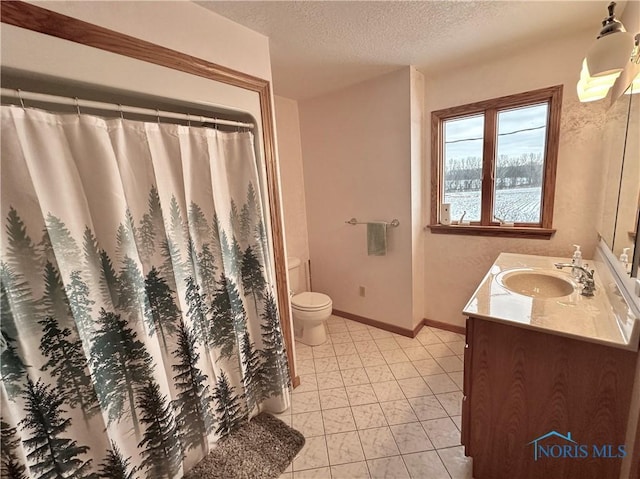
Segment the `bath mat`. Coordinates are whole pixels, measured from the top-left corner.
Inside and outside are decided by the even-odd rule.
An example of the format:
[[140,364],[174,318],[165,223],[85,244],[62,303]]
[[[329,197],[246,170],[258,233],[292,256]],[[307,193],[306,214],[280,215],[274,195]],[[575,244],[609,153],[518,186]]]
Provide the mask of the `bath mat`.
[[280,420],[267,413],[261,413],[239,429],[231,433],[226,438],[219,441],[214,449],[183,478],[186,479],[266,479],[277,478],[281,475],[304,445],[305,439],[301,433],[293,429]]

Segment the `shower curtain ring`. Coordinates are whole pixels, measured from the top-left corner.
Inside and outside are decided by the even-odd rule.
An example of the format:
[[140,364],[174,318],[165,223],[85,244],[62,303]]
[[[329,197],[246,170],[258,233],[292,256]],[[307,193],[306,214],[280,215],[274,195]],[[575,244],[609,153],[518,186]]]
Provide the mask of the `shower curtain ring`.
[[79,101],[78,97],[74,97],[75,103],[75,104],[77,111],[78,116],[82,115],[81,114],[79,105]]
[[156,109],[157,117],[157,123],[160,124],[160,116],[159,109]]
[[17,89],[17,94],[21,105],[23,109],[26,109],[25,106],[21,93],[21,90],[19,89]]
[[191,124],[190,115],[191,114],[187,113],[187,126],[190,127],[191,127]]
[[118,104],[119,110],[120,115],[121,119],[124,119],[123,114],[122,104]]

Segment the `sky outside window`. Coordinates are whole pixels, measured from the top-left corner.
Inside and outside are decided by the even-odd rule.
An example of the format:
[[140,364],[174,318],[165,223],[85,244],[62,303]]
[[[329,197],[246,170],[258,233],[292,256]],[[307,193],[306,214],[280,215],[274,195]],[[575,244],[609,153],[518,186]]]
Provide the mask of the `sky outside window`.
[[443,179],[444,203],[451,203],[451,220],[459,220],[465,213],[465,220],[474,221],[480,221],[481,215],[482,158],[483,148],[484,114],[444,121],[444,172]]
[[500,111],[497,119],[498,135],[496,151],[496,167],[494,187],[494,216],[505,221],[523,223],[539,223],[541,216],[542,186],[544,175],[544,157],[547,127],[548,104],[544,103],[520,108]]
[[[493,215],[501,220],[522,223],[538,223],[540,219],[547,129],[548,107],[547,102],[539,104],[499,111],[497,115],[497,133]],[[457,221],[466,210],[465,220],[480,221],[481,215],[482,165],[484,126],[484,114],[444,121],[444,147],[443,202],[451,203],[452,219]]]

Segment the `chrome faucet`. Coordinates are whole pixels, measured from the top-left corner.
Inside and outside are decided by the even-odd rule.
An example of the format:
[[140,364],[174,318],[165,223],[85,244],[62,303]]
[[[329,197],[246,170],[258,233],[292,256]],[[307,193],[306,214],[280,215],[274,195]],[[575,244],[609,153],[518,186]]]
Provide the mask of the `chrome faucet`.
[[595,270],[589,270],[584,267],[575,265],[570,263],[554,263],[554,266],[558,269],[562,269],[569,266],[572,270],[579,270],[581,273],[579,280],[578,280],[583,286],[581,294],[585,296],[593,296],[595,288],[594,274]]

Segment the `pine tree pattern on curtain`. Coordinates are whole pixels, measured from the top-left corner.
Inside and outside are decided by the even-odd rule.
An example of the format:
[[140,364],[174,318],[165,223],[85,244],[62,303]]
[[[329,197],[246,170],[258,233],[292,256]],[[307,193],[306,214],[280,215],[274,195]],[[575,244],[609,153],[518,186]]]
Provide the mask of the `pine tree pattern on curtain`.
[[268,404],[278,409],[286,406],[289,381],[285,347],[279,323],[261,190],[252,134],[77,115],[64,115],[2,106],[2,245],[0,259],[2,446],[0,462],[3,478],[178,478],[206,455],[212,446]]

